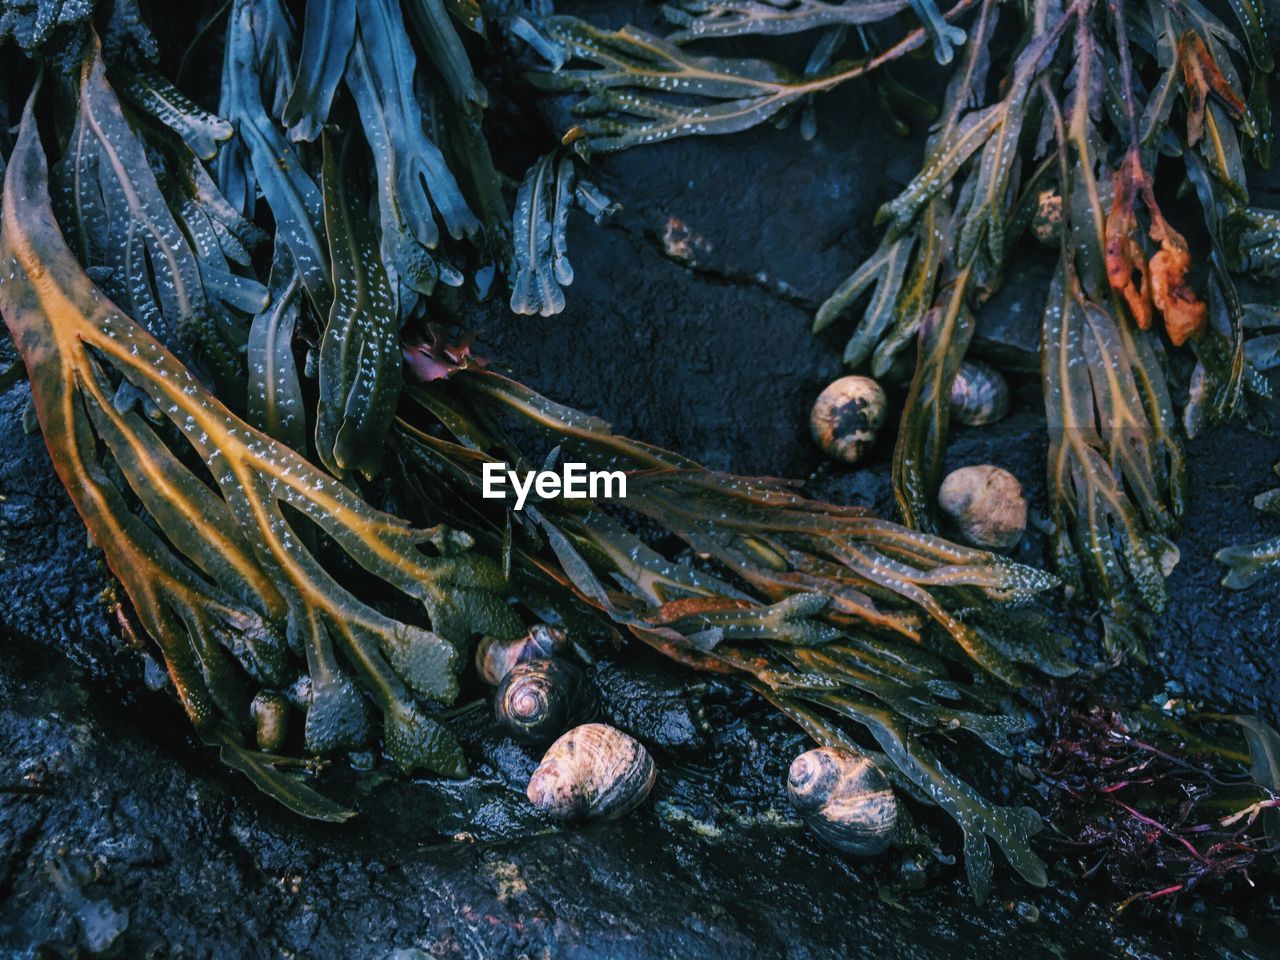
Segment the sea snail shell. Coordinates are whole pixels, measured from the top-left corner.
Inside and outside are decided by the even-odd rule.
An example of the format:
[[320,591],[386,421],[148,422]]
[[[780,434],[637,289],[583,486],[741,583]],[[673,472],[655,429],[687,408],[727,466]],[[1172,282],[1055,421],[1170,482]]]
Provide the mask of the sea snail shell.
[[255,695],[250,705],[250,715],[255,727],[257,744],[260,750],[271,753],[279,751],[284,745],[288,729],[289,701],[283,694],[263,691]]
[[810,427],[812,437],[828,456],[846,463],[854,463],[861,459],[872,445],[887,416],[887,398],[879,384],[870,378],[859,376],[846,376],[833,382],[822,391],[811,410]]
[[490,636],[483,637],[477,646],[475,660],[477,671],[482,679],[491,686],[497,686],[509,671],[518,664],[538,658],[557,656],[565,652],[569,645],[566,635],[563,631],[545,624],[536,624],[524,635],[513,640],[503,640]]
[[939,489],[938,499],[939,507],[966,543],[989,550],[1003,550],[1014,546],[1022,537],[1027,522],[1027,503],[1019,481],[1007,471],[991,465],[974,465],[955,470],[944,479]]
[[541,658],[516,665],[504,677],[495,695],[494,710],[498,723],[516,739],[529,744],[546,744],[573,725],[592,719],[597,712],[598,700],[594,689],[581,670],[569,661]]
[[960,423],[972,426],[985,425],[1001,419],[1008,411],[1010,403],[1009,387],[1004,377],[992,367],[979,361],[963,361],[955,378],[949,400],[951,417]]
[[793,804],[808,826],[824,842],[840,852],[861,857],[872,857],[886,850],[892,841],[897,820],[897,804],[891,788],[883,774],[869,759],[837,748],[823,747],[803,753],[792,762],[788,776],[788,791]]
[[647,797],[656,779],[656,769],[650,756],[640,743],[620,730],[603,724],[591,723],[574,728],[563,735],[549,748],[529,781],[526,794],[533,806],[554,819],[566,821],[615,819],[633,810]]

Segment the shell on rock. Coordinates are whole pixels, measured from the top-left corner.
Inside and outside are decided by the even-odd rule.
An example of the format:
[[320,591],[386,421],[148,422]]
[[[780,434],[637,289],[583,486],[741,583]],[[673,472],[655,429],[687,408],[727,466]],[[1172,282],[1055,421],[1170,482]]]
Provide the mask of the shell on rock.
[[289,701],[283,694],[261,690],[252,700],[250,706],[250,715],[255,727],[256,739],[259,749],[271,753],[279,751],[284,745],[288,729]]
[[1007,414],[1010,404],[1010,391],[1005,378],[994,368],[984,362],[967,360],[962,362],[953,383],[949,401],[951,418],[968,426],[978,426],[995,422]]
[[1026,531],[1027,503],[1019,481],[1007,471],[991,465],[976,465],[957,469],[947,476],[939,488],[938,501],[940,509],[966,543],[986,549],[1005,550],[1015,545]]
[[503,640],[490,636],[484,636],[476,647],[475,663],[479,676],[491,686],[497,686],[511,669],[519,664],[530,660],[561,655],[570,647],[564,631],[545,624],[536,624],[526,634],[511,640]]
[[622,731],[604,724],[590,723],[571,729],[550,746],[528,783],[527,796],[534,807],[555,819],[566,821],[614,819],[632,811],[647,797],[656,779],[656,767],[643,745]]
[[840,852],[861,857],[871,857],[884,852],[892,841],[898,817],[897,803],[888,781],[871,760],[847,751],[829,747],[821,747],[802,754],[793,761],[789,770],[787,787],[792,803],[810,829],[824,842]]
[[823,390],[815,402],[810,414],[810,431],[814,440],[828,456],[846,463],[854,463],[861,459],[874,443],[887,415],[887,399],[884,391],[876,381],[862,376],[846,376],[834,381]]
[[598,700],[594,688],[581,670],[569,661],[546,658],[540,658],[515,665],[504,677],[495,695],[494,710],[498,723],[516,739],[529,744],[547,744],[570,727],[592,719],[598,710]]

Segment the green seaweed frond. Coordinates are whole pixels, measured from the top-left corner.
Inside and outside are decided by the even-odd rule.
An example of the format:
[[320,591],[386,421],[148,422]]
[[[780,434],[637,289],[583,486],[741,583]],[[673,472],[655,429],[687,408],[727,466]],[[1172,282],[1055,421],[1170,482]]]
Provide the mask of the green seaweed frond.
[[599,222],[619,209],[592,184],[578,175],[577,168],[581,161],[567,148],[562,147],[540,158],[529,170],[519,188],[512,224],[513,254],[510,307],[515,314],[559,314],[565,307],[564,288],[572,283],[574,274],[567,255],[567,231],[569,211],[575,206],[583,209]]
[[[662,39],[632,26],[609,32],[574,17],[558,16],[545,20],[545,32],[563,52],[568,65],[553,64],[554,70],[531,75],[532,82],[550,91],[581,90],[585,95],[574,107],[591,150],[607,152],[684,136],[729,134],[747,130],[848,81],[866,75],[924,45],[928,35],[924,28],[916,29],[875,55],[832,63],[815,72],[796,75],[779,64],[759,59],[720,57],[696,53],[678,44],[685,35]],[[970,7],[977,0],[958,0],[947,15],[951,19]]]
[[[1266,575],[1280,571],[1280,537],[1272,537],[1251,544],[1226,547],[1217,552],[1215,559],[1229,568],[1222,582],[1223,586],[1237,590],[1247,588]],[[1258,495],[1254,501],[1255,508],[1265,513],[1280,517],[1280,487]],[[1276,464],[1275,471],[1280,476],[1280,464]]]
[[[56,469],[145,631],[158,645],[182,704],[200,734],[222,743],[228,760],[299,813],[329,819],[345,815],[263,759],[238,747],[249,724],[249,701],[255,688],[283,689],[301,674],[309,678],[305,743],[309,752],[359,748],[366,742],[366,699],[381,709],[386,750],[401,767],[462,775],[466,766],[455,740],[419,699],[449,701],[456,695],[460,648],[475,634],[512,635],[521,627],[503,600],[504,578],[495,564],[468,550],[470,537],[441,527],[423,531],[368,506],[359,496],[288,448],[237,418],[152,335],[124,314],[89,278],[66,245],[51,205],[45,159],[32,114],[32,97],[5,176],[2,252],[9,276],[0,287],[0,309],[27,366],[35,409]],[[306,544],[321,532],[376,580],[421,603],[430,625],[382,613],[340,583]],[[122,382],[144,397],[156,423],[119,400]]]

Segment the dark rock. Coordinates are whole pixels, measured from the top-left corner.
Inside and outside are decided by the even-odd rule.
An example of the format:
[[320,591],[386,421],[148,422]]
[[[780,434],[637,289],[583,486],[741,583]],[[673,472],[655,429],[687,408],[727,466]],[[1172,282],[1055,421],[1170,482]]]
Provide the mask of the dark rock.
[[699,702],[701,692],[690,681],[688,674],[667,663],[619,663],[613,660],[604,660],[597,667],[592,677],[600,691],[603,710],[610,723],[639,739],[648,747],[678,754],[702,749],[706,746],[707,722]]
[[1022,375],[1025,379],[1038,381],[1040,372],[1040,331],[1046,291],[1056,265],[1056,254],[1027,243],[1013,271],[991,298],[977,313],[975,333],[970,349],[972,356],[987,361],[1007,375]]

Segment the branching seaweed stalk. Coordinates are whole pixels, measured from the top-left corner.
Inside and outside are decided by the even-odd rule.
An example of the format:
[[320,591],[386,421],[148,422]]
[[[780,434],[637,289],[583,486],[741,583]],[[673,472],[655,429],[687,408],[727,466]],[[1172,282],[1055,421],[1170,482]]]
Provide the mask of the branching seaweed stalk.
[[[442,527],[422,531],[375,509],[291,450],[236,418],[152,336],[118,310],[89,279],[66,246],[50,205],[46,166],[32,113],[32,97],[5,176],[2,254],[8,267],[0,290],[0,309],[27,365],[37,414],[56,469],[145,629],[162,650],[175,688],[197,731],[226,748],[283,802],[305,814],[331,820],[348,814],[270,766],[270,758],[248,758],[239,740],[248,719],[247,679],[276,686],[289,680],[289,649],[305,649],[311,685],[306,734],[309,750],[357,746],[365,739],[363,698],[351,678],[357,676],[383,714],[385,747],[400,766],[460,775],[466,765],[451,735],[419,705],[418,697],[446,701],[456,694],[457,645],[476,633],[510,634],[519,627],[500,597],[503,580],[495,565],[466,551],[470,538]],[[433,629],[382,614],[340,585],[307,548],[299,526],[314,524],[365,570],[425,606]],[[145,395],[213,478],[211,487],[166,444],[166,432],[112,401],[117,375]],[[125,496],[135,497],[147,522],[130,508]],[[123,488],[111,479],[106,463],[123,479]]]

